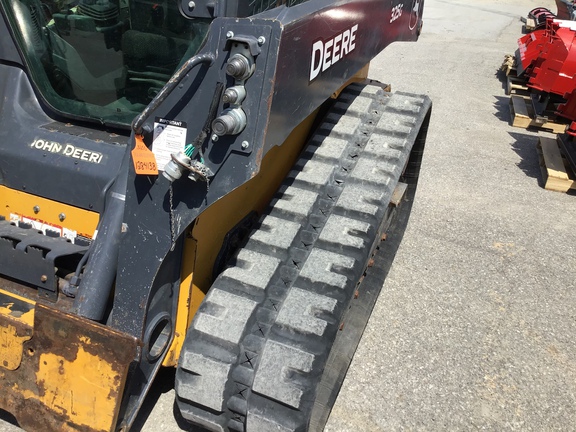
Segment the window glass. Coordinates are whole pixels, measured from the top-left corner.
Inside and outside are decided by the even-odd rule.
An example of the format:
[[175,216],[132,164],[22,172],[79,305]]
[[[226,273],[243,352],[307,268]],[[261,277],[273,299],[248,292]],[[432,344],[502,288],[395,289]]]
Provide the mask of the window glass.
[[147,105],[181,64],[197,52],[208,32],[209,20],[184,18],[179,11],[177,2],[172,0],[2,0],[9,16],[9,20],[23,51],[36,87],[51,106],[64,115],[95,119],[105,124],[126,125]]

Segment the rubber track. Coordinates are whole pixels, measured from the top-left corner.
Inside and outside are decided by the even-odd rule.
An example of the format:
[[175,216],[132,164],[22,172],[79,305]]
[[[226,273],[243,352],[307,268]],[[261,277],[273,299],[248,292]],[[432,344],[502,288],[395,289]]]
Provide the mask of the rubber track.
[[413,144],[430,105],[427,97],[398,93],[385,93],[376,85],[351,85],[342,94],[324,121],[247,241],[230,266],[217,278],[200,308],[187,334],[176,375],[177,403],[184,418],[211,431],[307,431],[319,381],[341,321],[381,234],[390,198],[406,164]]

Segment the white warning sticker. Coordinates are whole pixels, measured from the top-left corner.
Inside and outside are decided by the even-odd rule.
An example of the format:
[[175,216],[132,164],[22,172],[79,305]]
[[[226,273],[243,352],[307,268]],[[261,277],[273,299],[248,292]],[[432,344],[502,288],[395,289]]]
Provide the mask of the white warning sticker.
[[14,223],[17,227],[22,224],[37,231],[41,232],[45,235],[49,235],[63,237],[74,243],[78,235],[77,231],[72,230],[59,226],[46,223],[44,221],[13,213],[10,213],[10,222]]
[[181,121],[169,120],[157,117],[155,118],[152,150],[156,158],[156,162],[159,170],[164,170],[165,165],[171,160],[171,154],[183,151],[186,143],[186,123]]

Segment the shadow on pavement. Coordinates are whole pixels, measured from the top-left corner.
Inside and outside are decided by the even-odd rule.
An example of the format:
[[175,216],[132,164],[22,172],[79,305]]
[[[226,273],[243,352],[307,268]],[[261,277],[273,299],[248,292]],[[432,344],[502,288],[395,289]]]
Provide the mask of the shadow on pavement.
[[[511,146],[514,151],[520,156],[521,160],[517,165],[528,177],[537,179],[538,185],[542,188],[544,188],[543,174],[540,165],[540,158],[536,146],[538,142],[538,136],[512,132],[508,132],[514,140]],[[572,189],[562,193],[570,195],[576,195],[576,190]]]
[[511,120],[510,105],[510,96],[494,96],[496,100],[494,107],[496,108],[495,117],[504,122],[510,124]]
[[542,177],[540,168],[538,152],[537,153],[536,146],[538,140],[537,136],[513,132],[509,132],[509,134],[514,140],[511,145],[512,149],[520,156],[521,160],[517,163],[517,167],[523,171],[527,176],[538,180],[538,184],[543,187]]
[[[137,432],[142,430],[152,411],[162,395],[169,392],[174,388],[175,376],[175,368],[161,368],[156,377],[148,394],[145,399],[143,404],[132,426],[131,431]],[[204,432],[205,429],[192,425],[183,418],[174,401],[173,410],[173,414],[178,426],[182,431],[193,432]]]

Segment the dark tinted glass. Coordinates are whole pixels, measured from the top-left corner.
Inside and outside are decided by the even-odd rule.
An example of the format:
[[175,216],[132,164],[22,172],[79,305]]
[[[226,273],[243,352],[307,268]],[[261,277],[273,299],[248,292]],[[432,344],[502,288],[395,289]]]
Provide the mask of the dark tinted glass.
[[180,15],[177,1],[120,0],[2,0],[9,13],[9,19],[28,62],[34,82],[46,101],[56,110],[68,115],[94,119],[107,124],[128,125],[137,114],[146,106],[180,65],[197,52],[207,32],[209,20],[189,20]]

